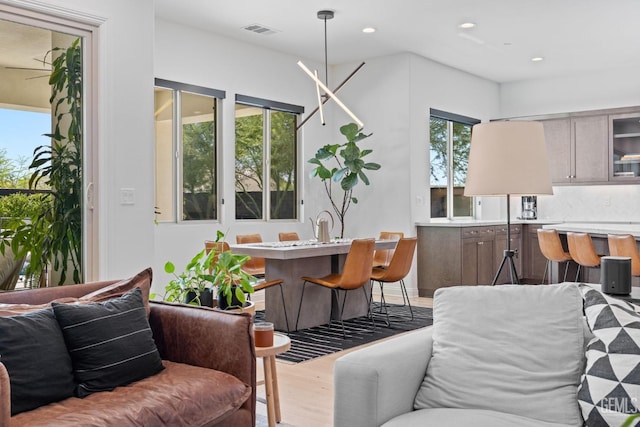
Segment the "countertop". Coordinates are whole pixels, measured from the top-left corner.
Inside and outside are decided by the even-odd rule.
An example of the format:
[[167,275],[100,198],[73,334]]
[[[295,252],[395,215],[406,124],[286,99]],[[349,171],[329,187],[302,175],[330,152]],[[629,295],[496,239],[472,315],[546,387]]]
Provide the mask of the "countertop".
[[[487,226],[493,226],[506,225],[506,219],[502,220],[443,220],[419,221],[414,224],[418,227],[464,227]],[[540,219],[536,220],[527,220],[515,219],[511,221],[511,225],[528,224],[537,224],[541,225],[548,224],[556,224],[562,221],[544,220]]]
[[605,236],[608,234],[630,234],[637,238],[640,238],[640,223],[631,222],[625,223],[588,222],[575,223],[571,222],[565,222],[563,223],[544,225],[542,228],[556,229],[560,232],[580,232]]

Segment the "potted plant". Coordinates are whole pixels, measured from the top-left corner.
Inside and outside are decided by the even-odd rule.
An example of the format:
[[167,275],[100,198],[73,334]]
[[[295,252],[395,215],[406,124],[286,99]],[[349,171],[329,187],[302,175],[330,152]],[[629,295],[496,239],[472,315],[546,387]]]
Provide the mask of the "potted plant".
[[[165,272],[172,274],[174,277],[165,288],[164,300],[174,302],[185,302],[189,304],[213,306],[213,293],[215,289],[217,297],[217,307],[223,310],[242,308],[247,304],[246,294],[254,291],[252,284],[258,279],[244,271],[242,267],[250,257],[248,256],[234,254],[230,249],[220,251],[203,249],[190,260],[182,273],[176,275],[175,266],[172,262],[165,263]],[[223,243],[224,234],[218,230],[216,242]]]
[[[370,182],[364,170],[377,170],[381,167],[378,163],[366,162],[362,159],[373,151],[369,149],[362,149],[358,146],[358,142],[367,138],[372,135],[362,133],[356,124],[351,123],[341,127],[340,132],[346,137],[347,142],[343,144],[328,144],[318,149],[315,156],[307,161],[317,166],[311,172],[311,177],[319,177],[323,183],[328,197],[341,225],[340,237],[344,238],[344,227],[345,217],[351,203],[357,204],[358,200],[353,195],[353,190],[360,180],[368,186]],[[343,191],[341,196],[334,194],[332,184],[340,182],[340,187]],[[337,165],[333,167],[324,165],[324,161],[332,161]]]

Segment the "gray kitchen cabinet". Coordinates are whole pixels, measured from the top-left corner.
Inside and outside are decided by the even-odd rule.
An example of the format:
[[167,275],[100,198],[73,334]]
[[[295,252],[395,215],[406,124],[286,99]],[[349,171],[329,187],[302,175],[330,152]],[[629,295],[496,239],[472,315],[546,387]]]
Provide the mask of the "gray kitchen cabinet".
[[609,177],[611,181],[622,182],[627,182],[631,181],[636,183],[640,181],[640,111],[635,113],[619,114],[609,116],[610,135],[609,142],[610,173]]
[[462,279],[460,284],[465,285],[484,285],[491,284],[495,271],[495,231],[494,227],[468,227],[462,229],[461,235],[462,255],[462,270],[461,275]]
[[551,179],[553,184],[572,183],[600,183],[607,182],[609,178],[608,157],[608,137],[609,121],[607,115],[591,116],[542,120],[544,127],[549,160],[549,164]]

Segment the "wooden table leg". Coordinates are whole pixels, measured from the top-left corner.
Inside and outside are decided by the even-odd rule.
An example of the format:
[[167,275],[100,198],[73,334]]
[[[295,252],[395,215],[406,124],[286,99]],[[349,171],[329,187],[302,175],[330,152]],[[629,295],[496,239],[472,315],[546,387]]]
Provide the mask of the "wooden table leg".
[[271,372],[273,385],[273,399],[275,410],[275,418],[278,423],[281,422],[281,416],[279,396],[278,378],[276,368],[276,357],[270,357],[271,368]]
[[[266,397],[268,417],[268,423],[269,427],[275,427],[276,421],[276,412],[274,394],[274,379],[273,381],[274,375],[273,368],[275,364],[275,356],[268,356],[263,358],[263,362],[265,379]],[[279,413],[279,407],[277,412]],[[279,415],[278,416],[278,422],[279,420]]]

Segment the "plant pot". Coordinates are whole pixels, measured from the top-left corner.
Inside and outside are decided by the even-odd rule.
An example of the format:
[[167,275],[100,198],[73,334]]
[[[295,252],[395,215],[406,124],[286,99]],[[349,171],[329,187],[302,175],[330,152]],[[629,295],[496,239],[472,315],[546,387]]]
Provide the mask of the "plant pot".
[[227,297],[221,293],[218,293],[217,300],[217,304],[218,308],[222,310],[237,309],[242,308],[243,304],[238,300],[235,294],[235,289],[232,289],[232,296],[230,305],[227,301]]
[[[198,292],[199,294],[199,301],[201,306],[213,307],[213,291],[208,288]],[[189,291],[185,298],[185,303],[189,304],[193,302],[198,302],[197,294],[196,291]]]

